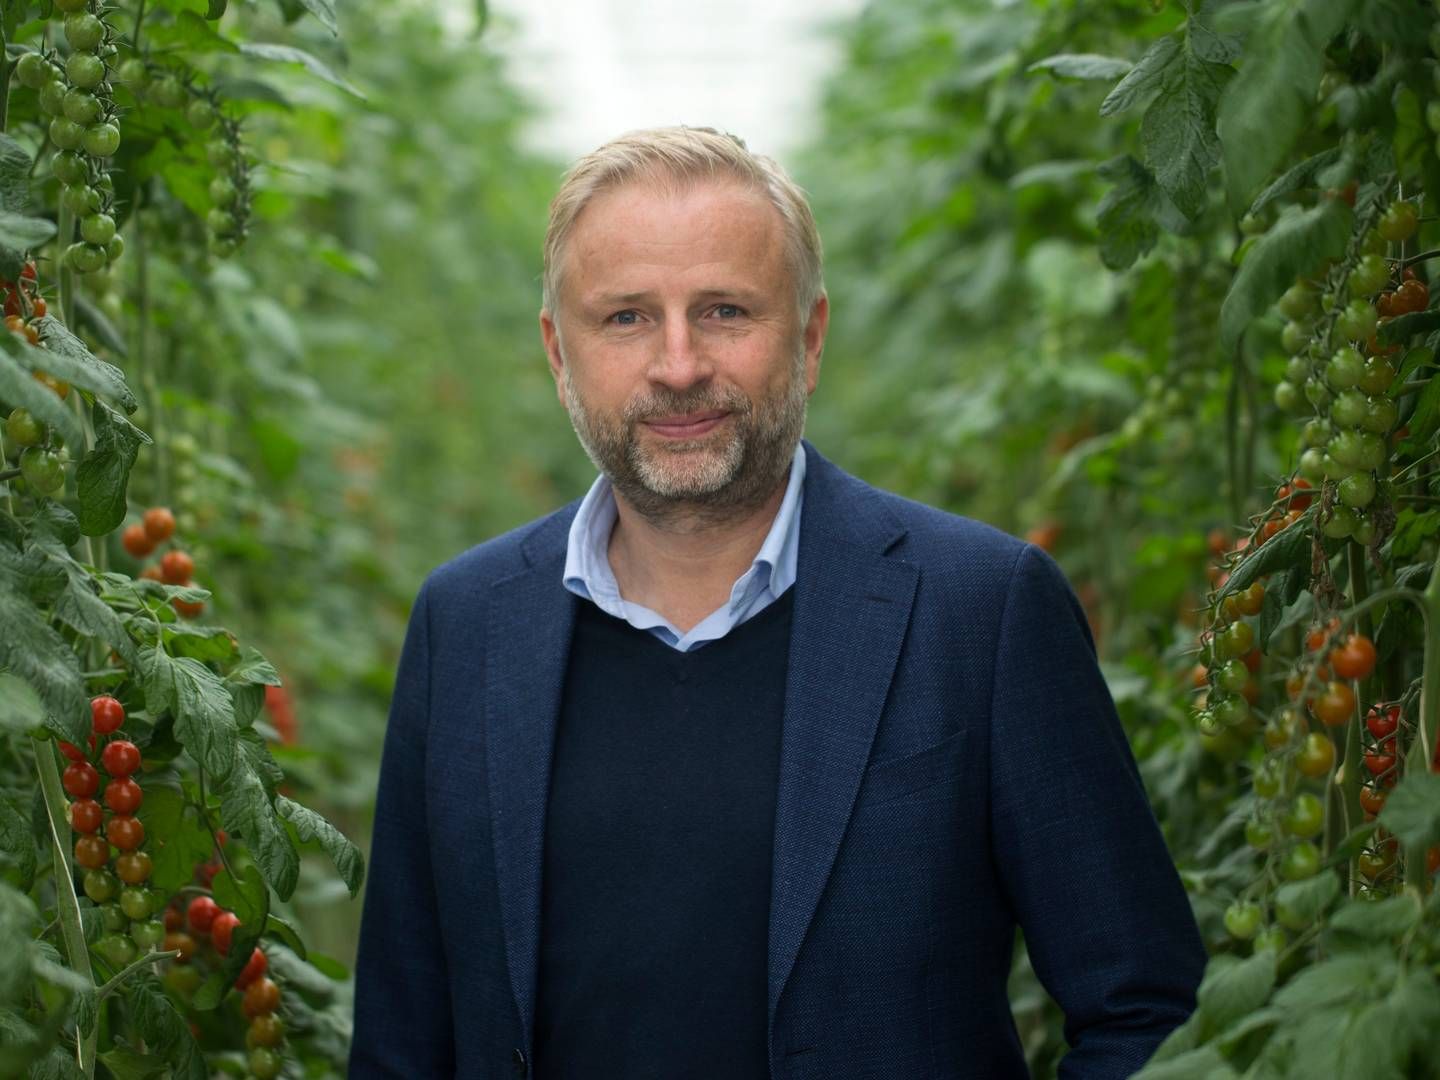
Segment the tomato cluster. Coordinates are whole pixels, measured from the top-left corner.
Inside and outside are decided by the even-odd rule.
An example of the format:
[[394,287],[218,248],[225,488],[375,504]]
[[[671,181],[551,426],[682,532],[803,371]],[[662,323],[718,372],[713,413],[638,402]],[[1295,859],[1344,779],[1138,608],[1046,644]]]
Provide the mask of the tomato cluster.
[[117,969],[133,961],[140,952],[155,949],[163,942],[163,926],[153,916],[164,903],[147,884],[153,868],[151,856],[142,849],[146,840],[145,827],[136,814],[143,802],[143,790],[133,778],[141,766],[141,750],[120,731],[126,718],[122,703],[112,696],[100,695],[91,700],[92,731],[87,752],[63,740],[58,745],[69,762],[62,775],[63,787],[74,798],[69,807],[70,824],[78,836],[74,844],[74,860],[85,872],[82,886],[86,895],[101,908],[106,933],[95,945],[97,952]]
[[[154,553],[158,546],[170,540],[176,531],[176,519],[169,507],[152,507],[144,511],[141,522],[129,524],[121,533],[121,544],[129,555],[141,561]],[[140,573],[141,577],[177,586],[192,586],[195,564],[192,556],[184,550],[173,548],[164,554],[158,562],[148,565]],[[188,601],[180,597],[173,597],[170,602],[179,614],[187,618],[197,618],[204,610],[204,601]]]

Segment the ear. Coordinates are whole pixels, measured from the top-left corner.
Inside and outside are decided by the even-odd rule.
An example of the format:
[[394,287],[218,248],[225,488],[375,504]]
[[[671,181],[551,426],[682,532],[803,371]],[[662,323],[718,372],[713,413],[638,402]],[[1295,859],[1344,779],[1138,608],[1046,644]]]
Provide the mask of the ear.
[[548,365],[556,386],[557,397],[562,406],[566,406],[564,390],[563,368],[564,363],[560,348],[558,326],[552,314],[546,309],[542,308],[539,313],[539,318],[542,341],[547,357]]
[[804,330],[807,390],[812,394],[817,387],[822,353],[828,326],[829,312],[828,297],[823,293],[816,301]]

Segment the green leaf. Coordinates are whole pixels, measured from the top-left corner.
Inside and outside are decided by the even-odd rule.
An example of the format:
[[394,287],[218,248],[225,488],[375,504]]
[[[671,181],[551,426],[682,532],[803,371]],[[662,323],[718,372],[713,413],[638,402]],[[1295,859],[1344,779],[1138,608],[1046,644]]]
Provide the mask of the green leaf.
[[1207,62],[1195,56],[1187,47],[1182,57],[1165,70],[1159,94],[1143,116],[1140,133],[1145,162],[1174,205],[1192,221],[1203,214],[1208,202],[1208,174],[1220,157],[1220,146],[1215,130],[1215,108],[1222,89],[1233,73],[1228,66]]
[[1164,197],[1151,174],[1139,161],[1126,154],[1103,163],[1097,171],[1101,177],[1112,181],[1114,185],[1103,197],[1096,212],[1100,234],[1099,252],[1104,265],[1113,271],[1125,269],[1152,248],[1158,238],[1157,210]]
[[12,281],[19,278],[27,253],[41,246],[54,236],[56,231],[56,225],[47,219],[32,217],[0,209],[0,275]]
[[1222,1029],[1256,1009],[1268,999],[1276,983],[1277,957],[1275,951],[1266,949],[1238,962],[1222,963],[1218,957],[1211,961],[1197,994],[1198,1004],[1214,1029]]
[[1428,847],[1440,841],[1440,776],[1432,772],[1412,773],[1406,776],[1388,796],[1378,819],[1380,826],[1395,834],[1404,846]]
[[1289,524],[1258,548],[1249,548],[1246,555],[1232,570],[1225,584],[1216,594],[1217,602],[1226,596],[1246,588],[1261,576],[1299,566],[1308,566],[1311,558],[1313,535],[1311,517],[1315,511],[1307,510],[1302,516]]
[[123,1047],[119,1047],[98,1055],[99,1059],[118,1080],[151,1080],[151,1078],[163,1077],[169,1072],[169,1065],[164,1058],[154,1055],[141,1054]]
[[189,623],[166,624],[161,631],[167,651],[173,655],[187,656],[199,661],[226,663],[232,661],[236,655],[236,647],[233,635],[226,628],[201,626]]
[[206,20],[217,20],[223,17],[227,8],[227,0],[207,0]]
[[1057,76],[1067,78],[1110,81],[1126,75],[1133,66],[1126,60],[1095,54],[1056,54],[1033,63],[1025,70],[1029,73],[1048,71]]
[[56,428],[63,437],[67,446],[84,446],[84,433],[74,413],[55,393],[35,379],[28,361],[30,352],[40,352],[15,335],[9,332],[0,335],[0,398],[13,406],[24,406],[39,420]]
[[45,714],[44,706],[35,690],[26,682],[7,672],[0,672],[0,730],[13,734],[21,734],[31,728],[43,723]]
[[87,1080],[85,1073],[80,1070],[73,1054],[59,1045],[50,1049],[46,1055],[31,1066],[28,1073],[28,1080]]
[[[28,150],[8,134],[0,132],[0,210],[12,214],[24,214],[30,205],[30,174],[32,159]],[[13,280],[15,275],[6,274]]]
[[1133,1080],[1231,1080],[1238,1075],[1215,1046],[1206,1045],[1188,1051],[1178,1056],[1157,1064],[1148,1065],[1138,1073],[1133,1074]]
[[301,5],[316,18],[332,35],[339,36],[338,24],[333,0],[300,0]]
[[76,479],[80,528],[85,535],[100,536],[109,533],[124,520],[127,509],[127,491],[129,475],[138,454],[139,445],[153,441],[147,435],[97,398],[92,411],[95,439],[94,447],[77,468]]
[[[138,404],[126,383],[123,372],[117,367],[95,356],[82,341],[73,334],[57,319],[47,314],[36,323],[44,350],[34,350],[26,355],[38,367],[77,386],[115,401],[128,413],[134,412]],[[141,440],[148,443],[150,438],[139,432]]]
[[214,841],[198,810],[186,801],[181,791],[174,787],[147,785],[144,799],[136,815],[144,825],[148,837],[154,838],[147,846],[153,861],[151,884],[168,895],[192,881],[196,864],[206,861],[212,854]]
[[1238,214],[1250,205],[1260,186],[1292,149],[1300,133],[1315,111],[1315,99],[1325,62],[1324,51],[1330,39],[1341,30],[1357,0],[1299,0],[1293,3],[1267,6],[1261,22],[1246,42],[1245,60],[1220,102],[1218,120],[1230,206]]
[[1166,70],[1180,54],[1181,44],[1178,34],[1170,34],[1153,42],[1135,65],[1110,92],[1101,104],[1100,115],[1106,117],[1122,113],[1159,92]]
[[219,33],[198,11],[182,10],[177,14],[172,22],[145,27],[152,46],[174,47],[187,52],[237,52],[241,50],[233,41]]
[[233,685],[247,684],[256,685],[281,686],[281,679],[275,668],[258,650],[251,646],[246,646],[243,651],[241,662],[227,674],[226,681]]
[[149,712],[156,715],[167,709],[173,714],[175,735],[190,754],[206,768],[216,780],[224,780],[234,765],[237,733],[230,696],[221,678],[201,663],[188,657],[174,658],[151,646],[141,647],[138,655],[141,679]]
[[1302,881],[1286,883],[1276,891],[1276,904],[1292,909],[1299,917],[1308,921],[1315,921],[1328,907],[1340,892],[1340,882],[1334,873],[1322,873]]
[[302,843],[317,842],[330,858],[353,898],[357,895],[364,877],[364,859],[358,848],[320,814],[284,796],[276,798],[276,808],[279,814],[294,825],[299,839]]
[[25,592],[25,562],[0,547],[0,625],[5,629],[0,635],[0,667],[26,682],[37,692],[47,711],[46,726],[72,743],[82,746],[90,731],[89,706],[78,658]]
[[1366,939],[1386,941],[1403,936],[1419,923],[1422,913],[1418,895],[1400,895],[1377,901],[1357,900],[1346,904],[1331,917],[1328,924],[1330,930]]
[[[14,808],[8,800],[0,797],[0,879],[22,892],[28,892],[33,884],[37,865],[35,840],[27,818]],[[5,684],[0,680],[0,692]]]
[[52,555],[51,562],[61,567],[67,579],[67,588],[55,599],[54,614],[78,633],[106,643],[132,664],[136,658],[136,650],[122,617],[98,595],[98,584],[88,571],[65,552],[58,556]]
[[1301,276],[1310,272],[1325,259],[1341,255],[1350,236],[1353,214],[1343,199],[1329,199],[1309,209],[1283,215],[1252,247],[1236,275],[1222,306],[1220,318],[1221,340],[1227,351],[1233,349],[1252,319],[1262,314]]
[[222,789],[221,819],[228,832],[243,839],[270,885],[282,900],[289,900],[298,881],[299,857],[285,825],[273,806],[273,799],[261,776],[251,764],[249,755],[242,752]]
[[210,1071],[188,1024],[151,972],[142,970],[131,981],[127,989],[130,1017],[149,1048],[165,1058],[171,1067],[174,1080],[208,1080]]
[[1277,199],[1308,186],[1317,173],[1338,161],[1342,153],[1342,147],[1334,146],[1310,157],[1289,169],[1257,196],[1247,212],[1251,215],[1260,215]]
[[240,45],[240,52],[259,59],[277,62],[294,63],[304,66],[310,73],[364,101],[366,96],[357,88],[336,73],[312,54],[297,48],[280,44],[247,42]]
[[1432,376],[1420,394],[1408,423],[1411,429],[1409,439],[1421,444],[1427,443],[1440,427],[1440,376]]
[[1377,339],[1380,344],[1403,344],[1414,335],[1440,330],[1440,309],[1409,313],[1392,318],[1378,328]]
[[43,537],[52,537],[60,542],[66,548],[79,542],[81,534],[79,524],[75,516],[62,504],[49,500],[35,510],[28,522],[32,532]]
[[272,913],[267,916],[265,928],[265,933],[280,939],[302,959],[309,960],[308,952],[297,930],[288,922]]
[[1377,985],[1389,986],[1396,970],[1395,958],[1387,946],[1362,952],[1348,952],[1335,955],[1300,972],[1275,994],[1275,1004],[1285,1009],[1306,1011],[1374,996]]

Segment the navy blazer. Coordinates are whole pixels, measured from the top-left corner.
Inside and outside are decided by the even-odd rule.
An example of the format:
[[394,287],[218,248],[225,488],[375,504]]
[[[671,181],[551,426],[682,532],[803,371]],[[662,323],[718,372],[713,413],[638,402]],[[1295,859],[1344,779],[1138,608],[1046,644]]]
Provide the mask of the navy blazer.
[[[1039,977],[1066,1014],[1062,1078],[1130,1076],[1192,1009],[1207,955],[1099,669],[1085,616],[1057,566],[1042,550],[985,525],[880,491],[839,470],[806,442],[807,465],[782,736],[768,936],[769,1069],[773,1078],[1008,1078],[1028,1075],[1005,991],[1018,923]],[[470,550],[429,575],[412,612],[385,739],[357,963],[351,1078],[523,1077],[532,1055],[544,821],[553,742],[577,599],[560,581],[576,503]],[[605,1062],[576,1063],[574,1074],[608,1080]]]

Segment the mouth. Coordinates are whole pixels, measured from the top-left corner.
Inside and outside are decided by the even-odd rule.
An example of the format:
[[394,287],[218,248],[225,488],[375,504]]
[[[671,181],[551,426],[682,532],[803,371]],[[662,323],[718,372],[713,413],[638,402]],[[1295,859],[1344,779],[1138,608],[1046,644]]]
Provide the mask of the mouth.
[[682,439],[698,437],[710,431],[726,418],[729,414],[721,409],[689,414],[665,416],[643,421],[645,426],[665,438]]

